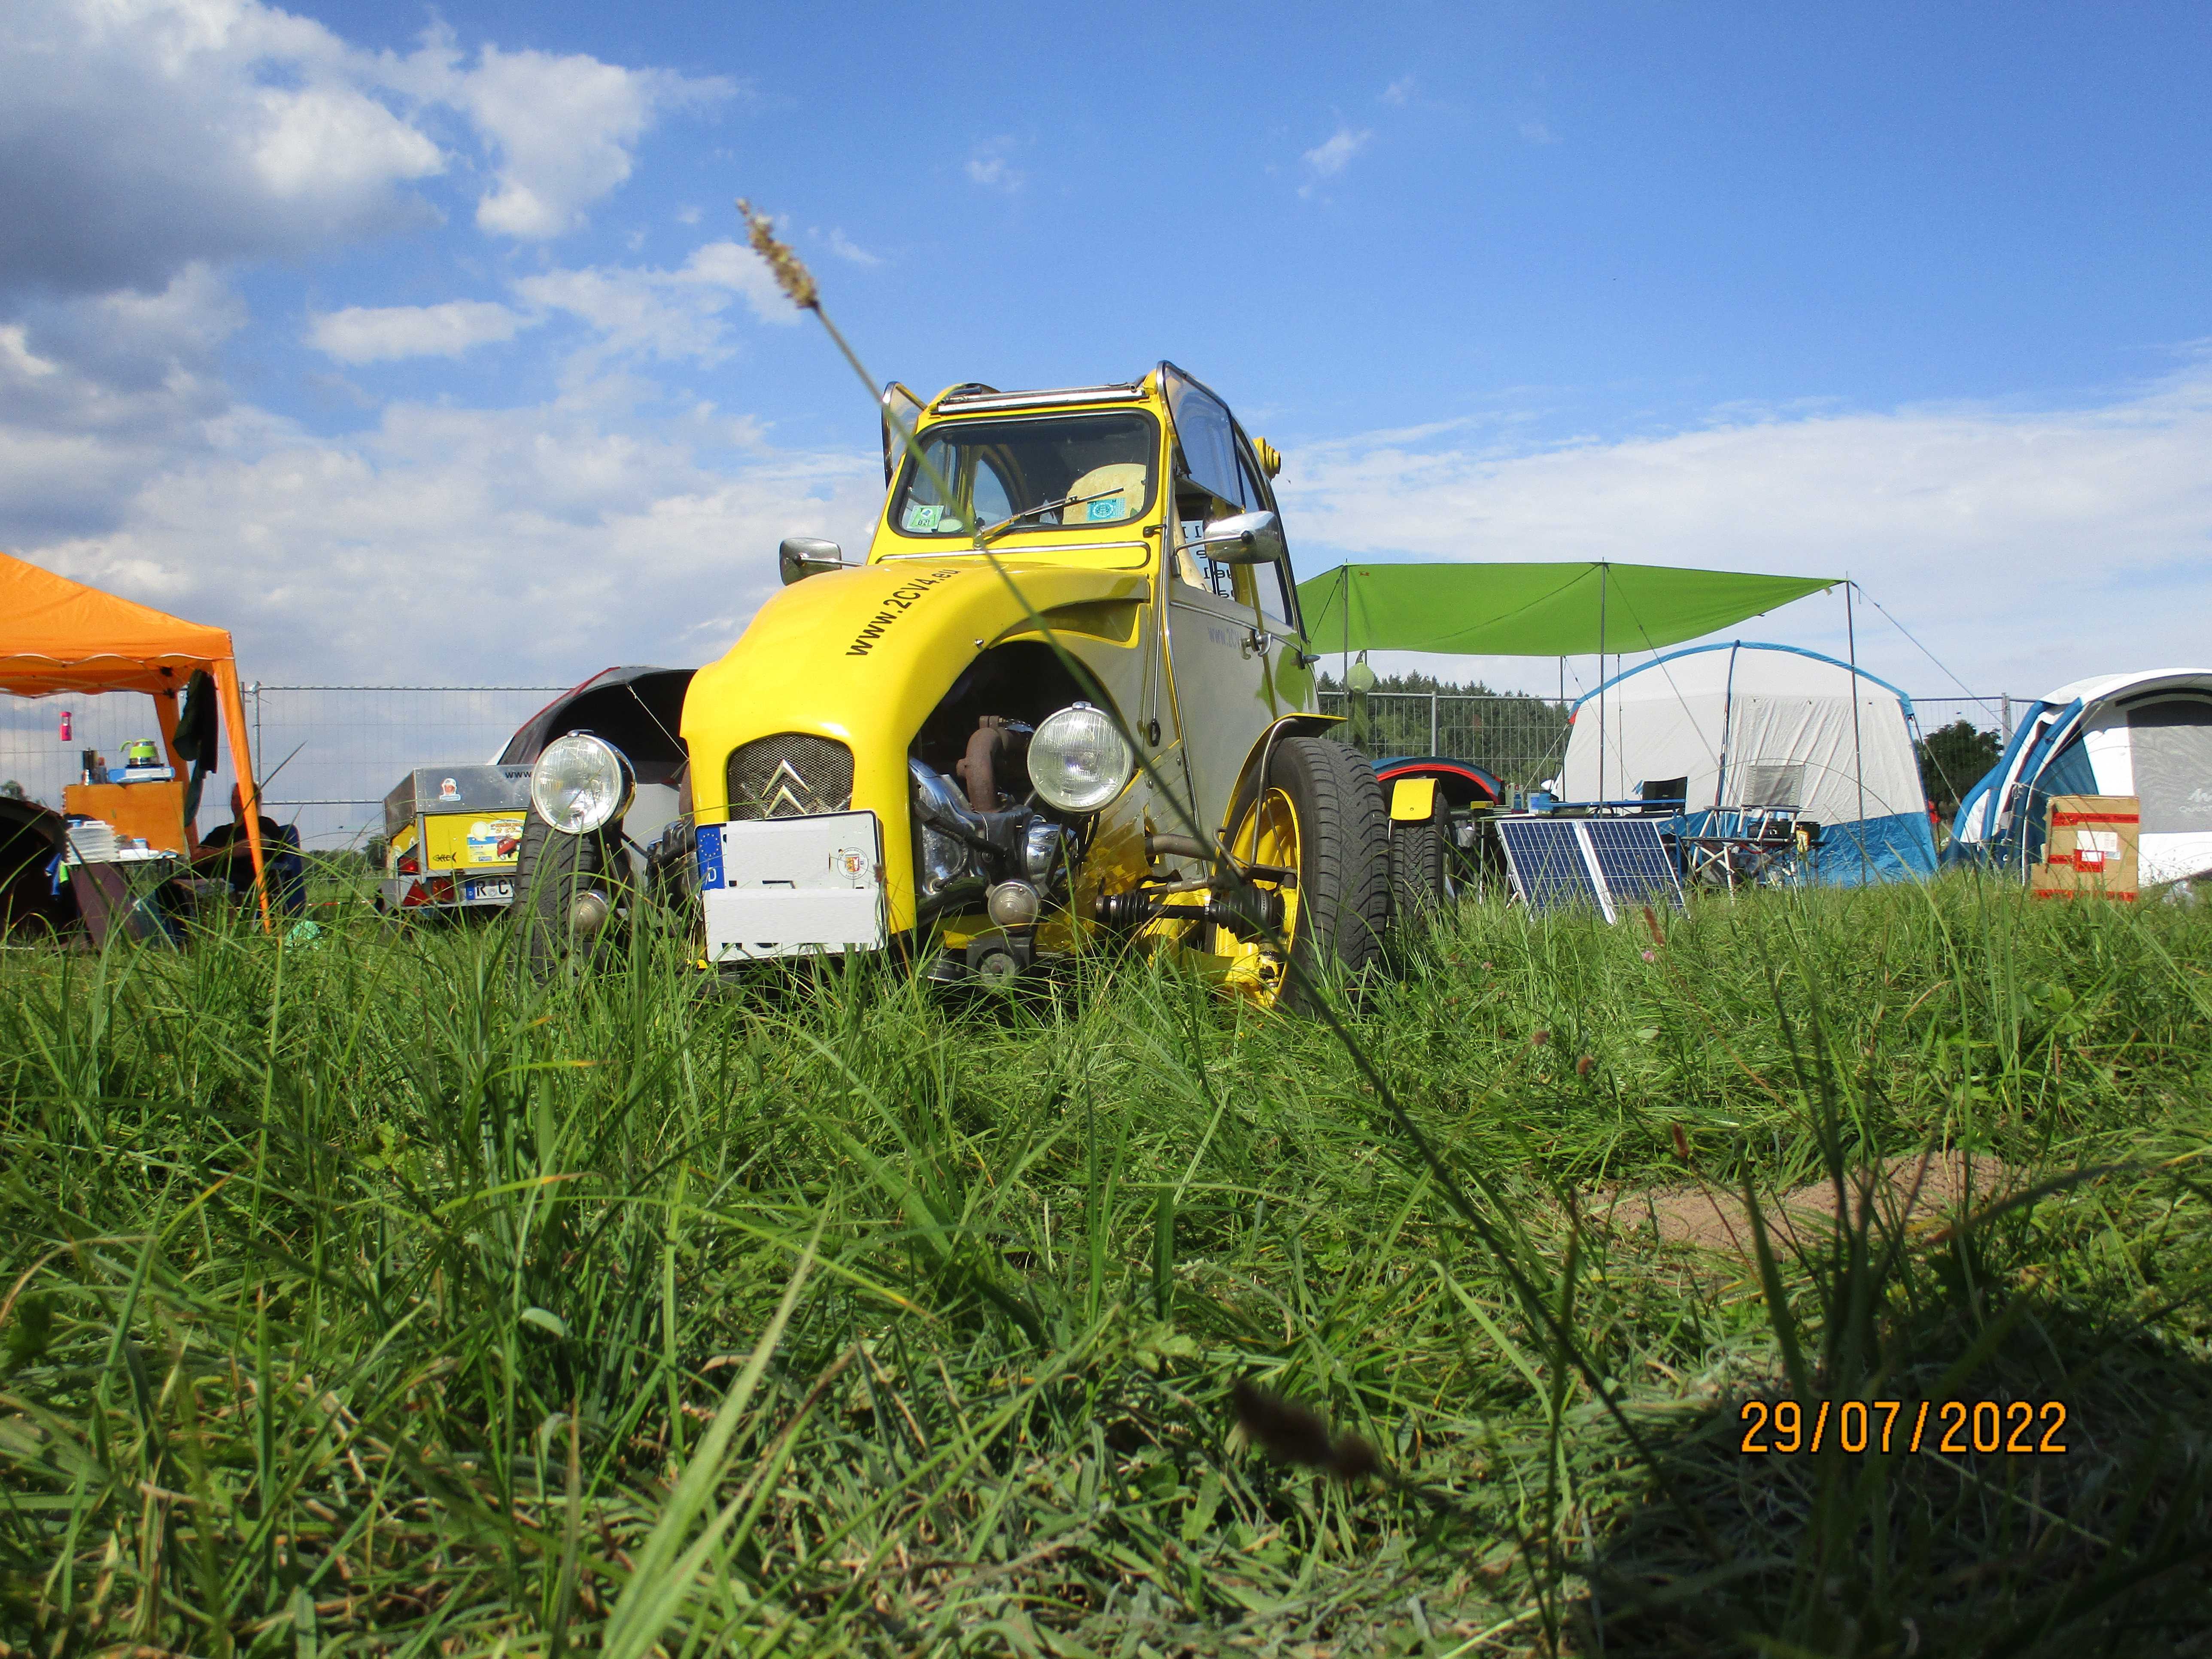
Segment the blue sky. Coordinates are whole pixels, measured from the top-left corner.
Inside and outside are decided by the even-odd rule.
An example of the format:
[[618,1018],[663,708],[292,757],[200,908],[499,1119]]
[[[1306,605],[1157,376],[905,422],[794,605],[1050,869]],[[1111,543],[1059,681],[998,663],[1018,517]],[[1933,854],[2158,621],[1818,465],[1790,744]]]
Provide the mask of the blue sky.
[[[859,537],[878,488],[872,410],[817,331],[787,313],[733,238],[738,194],[778,216],[870,365],[926,392],[958,379],[1026,386],[1126,377],[1170,356],[1214,384],[1285,453],[1285,507],[1303,570],[1359,557],[1611,558],[1856,575],[1977,691],[2033,692],[2081,673],[2198,659],[2212,559],[2212,307],[2205,283],[2212,14],[2199,7],[1187,6],[884,8],[263,5],[246,0],[19,0],[0,23],[0,210],[23,231],[0,251],[0,546],[234,629],[259,678],[570,679],[612,659],[697,661],[724,648],[770,586],[774,542],[788,531]],[[1921,694],[1957,687],[1879,623],[1862,640],[1875,665]],[[1841,617],[1815,601],[1747,631],[1832,648]],[[1552,684],[1555,665],[1472,664],[1494,681]]]

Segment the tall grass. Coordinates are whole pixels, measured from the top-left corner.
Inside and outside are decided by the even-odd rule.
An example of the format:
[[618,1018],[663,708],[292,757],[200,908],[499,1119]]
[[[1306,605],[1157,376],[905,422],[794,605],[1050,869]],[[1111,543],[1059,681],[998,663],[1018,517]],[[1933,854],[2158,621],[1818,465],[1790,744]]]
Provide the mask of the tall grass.
[[[1362,1000],[1354,1035],[1468,1195],[1477,1227],[1445,1201],[1344,1050],[1314,1024],[1251,1012],[1142,959],[1095,962],[1029,997],[950,1002],[879,963],[714,984],[642,937],[626,962],[538,988],[520,982],[500,930],[396,932],[346,917],[309,945],[216,932],[187,951],[0,955],[0,1638],[12,1652],[337,1653],[1157,1652],[1228,1644],[1293,1652],[2172,1653],[2205,1625],[2210,1260],[2201,1165],[2212,1120],[2212,919],[2170,907],[2036,908],[2014,890],[1949,882],[1925,890],[1724,899],[1617,928],[1468,904]],[[2056,1397],[2069,1407],[2069,1455],[1741,1455],[1737,1406],[1764,1398]],[[1272,1462],[1237,1424],[1236,1383],[1304,1401],[1372,1449],[1382,1472],[1347,1482]],[[2002,1161],[2013,1196],[1966,1217],[1899,1218],[1872,1176],[1931,1147]],[[1696,1250],[1659,1237],[1662,1207],[1697,1186],[1749,1210],[1741,1250]],[[1819,1182],[1841,1195],[1832,1228],[1767,1227],[1774,1193]]]

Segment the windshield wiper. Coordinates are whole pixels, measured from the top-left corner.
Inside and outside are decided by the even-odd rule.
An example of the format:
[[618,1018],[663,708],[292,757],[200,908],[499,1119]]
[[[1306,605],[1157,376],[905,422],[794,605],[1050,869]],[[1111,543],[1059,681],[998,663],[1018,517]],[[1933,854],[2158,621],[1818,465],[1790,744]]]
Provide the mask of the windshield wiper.
[[1048,512],[1071,506],[1124,495],[1127,492],[1125,486],[1085,495],[1073,495],[1040,504],[1013,514],[995,523],[979,532],[979,541],[987,542],[1002,532],[1024,520]]

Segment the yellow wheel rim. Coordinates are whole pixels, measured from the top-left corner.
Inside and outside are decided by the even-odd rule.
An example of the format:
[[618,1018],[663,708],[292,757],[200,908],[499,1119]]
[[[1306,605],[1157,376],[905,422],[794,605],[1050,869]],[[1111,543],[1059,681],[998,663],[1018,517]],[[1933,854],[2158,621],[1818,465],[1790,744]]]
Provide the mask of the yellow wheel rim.
[[[1279,947],[1273,939],[1239,940],[1224,929],[1217,929],[1216,948],[1232,959],[1229,982],[1260,1006],[1272,1006],[1282,993],[1285,975],[1285,954],[1294,946],[1300,919],[1301,890],[1295,879],[1299,870],[1300,829],[1296,809],[1288,794],[1279,788],[1269,788],[1246,818],[1232,844],[1240,864],[1255,869],[1255,881],[1261,889],[1279,892],[1284,904]],[[1288,871],[1295,878],[1289,884],[1256,872]]]

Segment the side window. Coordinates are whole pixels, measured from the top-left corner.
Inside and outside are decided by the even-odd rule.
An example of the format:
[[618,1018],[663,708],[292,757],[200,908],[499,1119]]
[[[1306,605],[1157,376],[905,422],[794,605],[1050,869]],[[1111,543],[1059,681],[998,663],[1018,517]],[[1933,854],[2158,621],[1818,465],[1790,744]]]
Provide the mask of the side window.
[[[1293,576],[1287,561],[1250,567],[1257,606],[1268,617],[1288,627],[1294,625],[1297,616],[1292,595]],[[1247,447],[1239,442],[1239,471],[1246,511],[1273,510],[1273,503]]]
[[1238,472],[1241,489],[1241,504],[1247,511],[1263,510],[1271,506],[1267,490],[1260,480],[1256,468],[1244,445],[1240,441],[1238,447]]
[[1196,543],[1203,536],[1209,514],[1205,507],[1198,504],[1203,498],[1185,496],[1179,512],[1177,549],[1175,556],[1176,574],[1184,584],[1224,599],[1236,599],[1236,568],[1211,558]]
[[[1181,438],[1179,427],[1176,494],[1176,566],[1178,577],[1186,585],[1223,599],[1237,599],[1237,568],[1211,558],[1198,544],[1210,522],[1240,509],[1239,495],[1206,482],[1196,469],[1207,463],[1192,458]],[[1196,416],[1208,410],[1220,413],[1219,448],[1231,470],[1215,474],[1227,481],[1225,488],[1234,493],[1238,488],[1233,439],[1225,412],[1208,400],[1194,397],[1185,398],[1180,408],[1191,421],[1190,428],[1203,436],[1211,429],[1210,423]]]
[[1187,388],[1173,400],[1172,410],[1176,434],[1189,480],[1228,501],[1241,500],[1241,478],[1234,425],[1226,409],[1211,398]]

